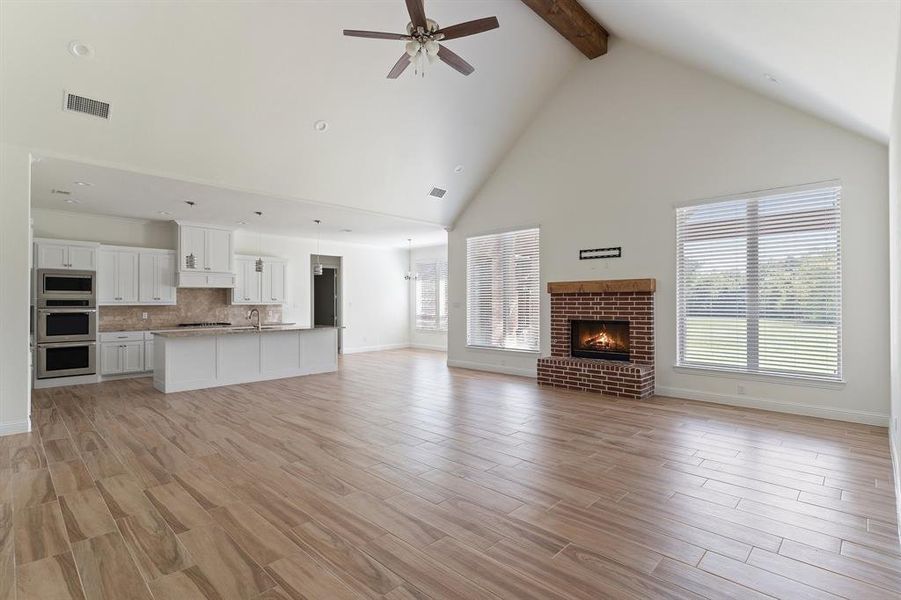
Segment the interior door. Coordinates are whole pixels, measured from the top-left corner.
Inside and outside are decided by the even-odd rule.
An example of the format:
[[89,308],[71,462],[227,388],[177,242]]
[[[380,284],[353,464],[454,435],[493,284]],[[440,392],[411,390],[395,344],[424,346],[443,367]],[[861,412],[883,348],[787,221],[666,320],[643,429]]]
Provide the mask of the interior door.
[[314,325],[319,326],[337,326],[336,295],[336,269],[325,267],[321,275],[314,275]]

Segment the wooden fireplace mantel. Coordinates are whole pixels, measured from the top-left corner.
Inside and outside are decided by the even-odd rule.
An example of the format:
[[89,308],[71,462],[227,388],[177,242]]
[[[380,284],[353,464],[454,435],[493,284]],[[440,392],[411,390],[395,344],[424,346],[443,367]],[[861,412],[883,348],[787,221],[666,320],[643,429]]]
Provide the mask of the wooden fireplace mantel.
[[656,292],[656,279],[652,278],[642,279],[598,280],[558,282],[548,282],[547,287],[548,294],[576,293],[632,292]]

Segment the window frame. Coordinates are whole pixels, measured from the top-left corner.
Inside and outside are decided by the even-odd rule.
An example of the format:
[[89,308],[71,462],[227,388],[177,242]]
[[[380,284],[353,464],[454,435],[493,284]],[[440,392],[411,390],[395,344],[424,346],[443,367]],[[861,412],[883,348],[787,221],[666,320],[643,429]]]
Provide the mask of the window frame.
[[[534,355],[541,354],[541,302],[542,298],[541,289],[541,225],[521,225],[513,227],[482,232],[466,236],[465,241],[465,262],[466,324],[466,346],[468,350]],[[471,281],[470,277],[469,244],[472,239],[528,232],[534,230],[537,237],[537,263],[535,267],[536,272],[535,295],[535,309],[537,316],[535,323],[535,349],[476,344],[470,342],[470,321],[472,307],[470,301],[470,289]]]
[[[842,241],[843,201],[843,186],[841,180],[828,180],[815,183],[771,189],[675,204],[675,290],[676,294],[675,317],[675,371],[721,377],[725,377],[829,388],[841,387],[845,384],[844,373],[844,279],[843,275],[844,251]],[[827,210],[835,212],[837,221],[836,226],[835,268],[838,288],[835,313],[836,341],[836,375],[830,375],[796,372],[760,370],[759,364],[760,348],[760,319],[753,325],[749,322],[747,326],[746,337],[749,358],[744,367],[684,362],[685,340],[682,335],[684,331],[683,310],[682,261],[680,243],[685,242],[680,233],[679,210],[730,202],[747,202],[809,191],[825,190],[836,187],[836,207]],[[736,220],[754,225],[754,241],[748,240],[745,275],[748,294],[746,317],[749,321],[760,301],[761,282],[758,277],[759,271],[761,233],[759,227],[759,203],[752,213],[757,216],[757,221],[747,215]],[[749,359],[753,351],[756,357],[756,363]],[[750,292],[755,289],[756,298],[752,298]]]
[[422,266],[433,265],[435,270],[435,302],[436,308],[435,327],[422,327],[418,324],[420,320],[419,291],[421,276],[414,281],[413,292],[413,326],[416,331],[428,333],[447,333],[448,329],[448,262],[446,258],[435,257],[419,259],[414,264],[414,272],[420,275]]

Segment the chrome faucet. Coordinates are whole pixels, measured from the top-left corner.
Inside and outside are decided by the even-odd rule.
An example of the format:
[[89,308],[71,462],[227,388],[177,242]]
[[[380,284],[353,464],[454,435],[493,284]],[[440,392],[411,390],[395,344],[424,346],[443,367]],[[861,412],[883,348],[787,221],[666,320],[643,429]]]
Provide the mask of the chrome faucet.
[[[247,318],[251,322],[251,326],[256,327],[259,332],[262,328],[259,310],[256,307],[250,310]],[[254,325],[253,320],[254,314],[256,317],[256,324]]]

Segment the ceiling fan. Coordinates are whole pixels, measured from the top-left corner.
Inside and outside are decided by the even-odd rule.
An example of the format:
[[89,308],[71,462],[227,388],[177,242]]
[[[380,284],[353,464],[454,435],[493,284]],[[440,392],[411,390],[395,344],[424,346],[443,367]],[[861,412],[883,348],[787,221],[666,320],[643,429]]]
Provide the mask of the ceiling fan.
[[498,28],[499,23],[496,17],[487,17],[442,28],[433,20],[426,18],[422,0],[405,0],[411,21],[407,26],[407,34],[401,34],[355,30],[343,30],[345,36],[406,41],[406,50],[386,76],[390,79],[396,79],[413,62],[417,73],[422,73],[425,65],[439,59],[464,75],[470,75],[475,68],[439,42],[468,36]]

